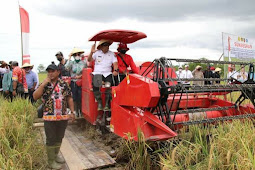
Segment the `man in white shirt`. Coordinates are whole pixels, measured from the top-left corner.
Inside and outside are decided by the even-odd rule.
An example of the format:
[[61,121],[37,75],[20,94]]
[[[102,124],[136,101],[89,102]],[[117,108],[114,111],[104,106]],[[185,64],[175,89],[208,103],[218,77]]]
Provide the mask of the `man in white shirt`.
[[[98,111],[103,109],[100,88],[102,80],[105,83],[106,91],[105,99],[106,103],[104,109],[106,111],[110,109],[109,103],[111,99],[111,87],[110,89],[112,82],[112,74],[117,77],[118,71],[118,66],[117,59],[115,55],[112,51],[109,51],[109,46],[113,43],[111,42],[113,41],[101,39],[97,47],[98,50],[95,50],[95,44],[92,46],[91,51],[88,57],[88,61],[90,61],[95,60],[95,64],[93,73],[93,91],[96,99],[98,103]],[[112,66],[113,64],[113,69],[114,71],[112,73]]]
[[[184,76],[182,72],[183,72],[181,65],[178,69],[178,71],[176,71],[177,78],[182,79],[180,78],[184,78]],[[182,83],[182,81],[178,81],[177,80],[178,84]]]
[[[189,70],[189,66],[187,65],[185,65],[185,70],[182,71],[183,77],[184,78],[189,79],[193,78],[192,72]],[[183,84],[188,86],[189,84],[190,86],[190,81],[186,80],[183,82]],[[189,89],[189,87],[186,87],[186,89]]]

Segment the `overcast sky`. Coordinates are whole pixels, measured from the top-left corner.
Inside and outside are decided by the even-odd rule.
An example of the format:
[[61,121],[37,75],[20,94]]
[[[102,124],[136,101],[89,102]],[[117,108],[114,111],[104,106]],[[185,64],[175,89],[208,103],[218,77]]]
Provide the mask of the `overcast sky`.
[[[135,61],[150,61],[161,56],[179,58],[200,58],[204,57],[215,60],[219,59],[222,53],[222,32],[238,35],[254,39],[255,37],[255,12],[254,8],[255,4],[254,0],[180,0],[130,0],[126,1],[114,0],[32,0],[20,0],[19,2],[22,7],[26,9],[30,17],[30,47],[31,63],[35,64],[35,68],[40,64],[48,65],[51,61],[55,60],[55,52],[62,51],[66,58],[74,46],[84,49],[86,53],[89,53],[92,42],[88,42],[88,38],[100,31],[108,29],[127,29],[140,31],[147,34],[147,38],[129,45],[130,49],[128,53],[132,55]],[[18,1],[13,1],[0,0],[0,59],[5,61],[16,60],[21,62],[20,27],[18,5]],[[110,49],[115,52],[117,45],[113,44]]]

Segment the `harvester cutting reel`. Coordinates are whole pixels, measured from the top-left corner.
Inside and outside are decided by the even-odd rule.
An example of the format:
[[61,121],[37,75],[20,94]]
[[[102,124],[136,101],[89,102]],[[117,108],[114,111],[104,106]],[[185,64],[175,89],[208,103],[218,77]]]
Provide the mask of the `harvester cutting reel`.
[[[162,57],[162,58],[154,60],[148,68],[144,71],[142,75],[145,76],[151,75],[151,71],[153,73],[151,79],[159,84],[160,98],[158,103],[156,107],[147,109],[151,111],[149,112],[156,114],[160,120],[169,126],[179,125],[180,124],[184,125],[188,125],[204,123],[213,123],[211,122],[248,118],[254,118],[255,114],[245,114],[226,116],[222,117],[208,118],[197,120],[179,122],[175,122],[176,115],[185,113],[190,114],[212,111],[223,111],[231,109],[238,109],[245,99],[249,99],[255,108],[255,80],[255,71],[253,63],[243,62],[218,61],[210,60],[203,60],[181,59],[170,59]],[[197,79],[193,78],[188,80],[193,82],[198,81],[220,81],[225,83],[210,85],[202,85],[204,86],[178,84],[177,81],[184,81],[188,79],[177,78],[173,67],[172,61],[179,62],[199,63],[216,64],[227,64],[227,65],[231,64],[249,66],[248,79],[242,83],[235,79],[231,77],[231,84],[230,79],[222,78],[209,78]],[[209,96],[226,95],[237,91],[242,92],[238,98],[235,102],[232,101],[230,102],[235,104],[225,106],[208,108],[204,107],[192,107],[183,109],[179,107],[183,99],[187,100],[189,96],[193,95],[194,96],[205,95]],[[168,101],[170,97],[170,103]]]

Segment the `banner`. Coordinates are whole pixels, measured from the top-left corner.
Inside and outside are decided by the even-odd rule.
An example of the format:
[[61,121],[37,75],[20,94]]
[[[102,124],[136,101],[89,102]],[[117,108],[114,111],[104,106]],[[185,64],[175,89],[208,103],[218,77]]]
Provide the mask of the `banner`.
[[19,8],[20,12],[21,31],[22,45],[21,43],[22,47],[22,66],[24,63],[28,63],[30,64],[29,46],[29,31],[30,33],[29,24],[29,16],[26,10],[20,6]]
[[226,33],[222,33],[223,49],[223,56],[229,60],[231,60],[231,58],[235,58],[238,60],[249,61],[253,59],[255,59],[255,40],[245,37],[233,35]]

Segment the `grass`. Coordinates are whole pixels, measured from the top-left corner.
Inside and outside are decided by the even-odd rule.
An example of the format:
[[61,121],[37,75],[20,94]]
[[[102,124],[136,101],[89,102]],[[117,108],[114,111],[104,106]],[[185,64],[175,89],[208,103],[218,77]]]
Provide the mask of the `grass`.
[[5,100],[0,96],[1,103],[0,104],[0,153],[1,151],[0,160],[0,165],[1,169],[45,169],[46,161],[46,157],[44,151],[44,146],[40,139],[41,138],[40,133],[33,128],[33,122],[36,110],[34,106],[27,100],[16,98],[12,103]]
[[44,73],[40,73],[38,74],[39,78],[39,83],[43,83],[41,82],[47,77],[47,73],[46,72]]
[[195,126],[191,126],[189,132],[187,133],[182,132],[180,135],[182,139],[178,144],[174,144],[170,145],[169,150],[165,153],[160,156],[160,164],[162,164],[162,169],[230,169],[255,169],[255,130],[253,122],[248,120],[246,121],[238,120],[231,123],[224,123],[220,125],[216,128],[213,125],[206,127],[199,125]]

